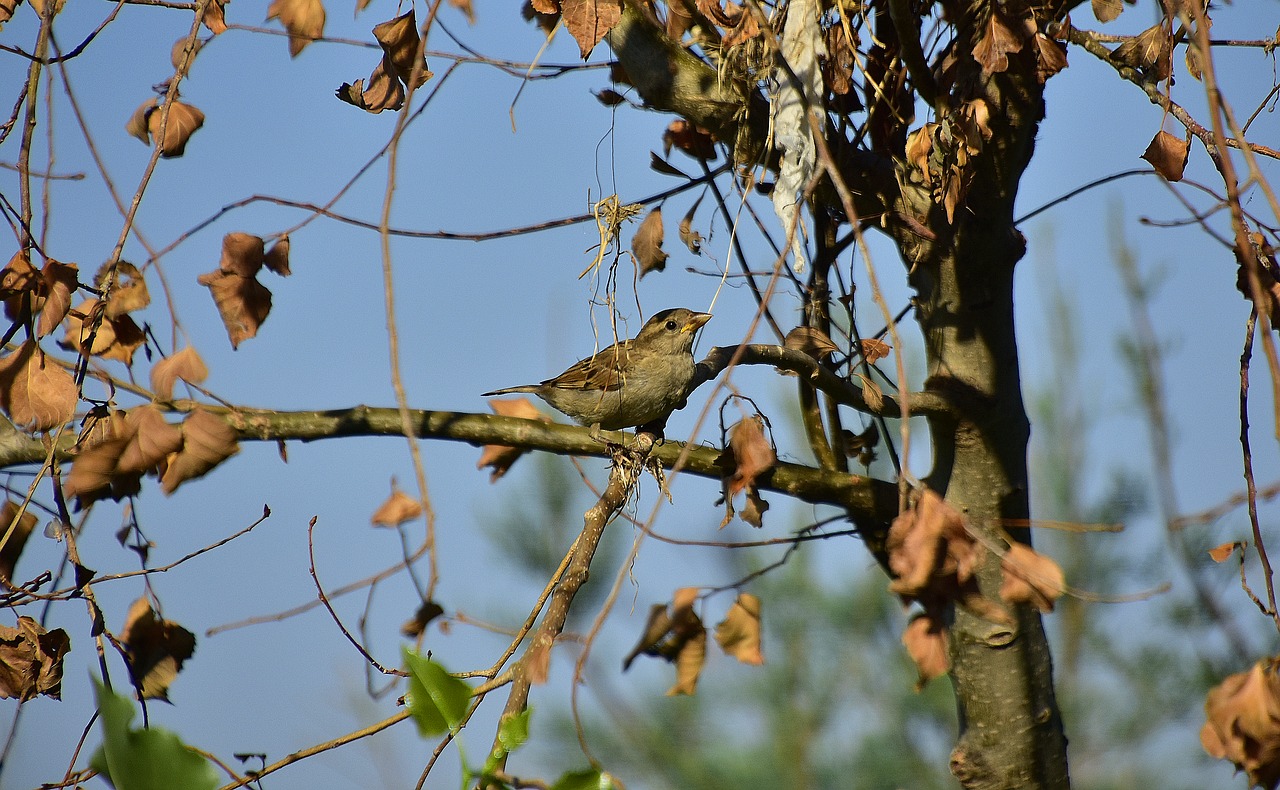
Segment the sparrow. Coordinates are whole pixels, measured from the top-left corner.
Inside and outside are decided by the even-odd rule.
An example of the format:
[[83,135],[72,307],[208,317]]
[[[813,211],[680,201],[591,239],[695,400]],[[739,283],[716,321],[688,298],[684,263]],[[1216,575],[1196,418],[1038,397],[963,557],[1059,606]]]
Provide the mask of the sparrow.
[[662,310],[649,318],[635,338],[618,343],[574,364],[558,376],[540,383],[507,388],[484,393],[484,397],[516,393],[534,394],[578,423],[599,430],[612,430],[656,424],[660,426],[673,411],[684,406],[695,375],[695,363],[692,348],[697,332],[713,316],[683,308]]

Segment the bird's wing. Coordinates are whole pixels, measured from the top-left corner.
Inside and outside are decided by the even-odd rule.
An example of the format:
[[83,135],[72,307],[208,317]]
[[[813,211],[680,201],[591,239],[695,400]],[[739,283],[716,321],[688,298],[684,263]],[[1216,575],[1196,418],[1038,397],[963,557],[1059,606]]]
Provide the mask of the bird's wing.
[[590,391],[612,391],[621,387],[624,379],[623,371],[632,341],[625,341],[600,351],[595,356],[580,360],[559,376],[543,383],[554,387]]

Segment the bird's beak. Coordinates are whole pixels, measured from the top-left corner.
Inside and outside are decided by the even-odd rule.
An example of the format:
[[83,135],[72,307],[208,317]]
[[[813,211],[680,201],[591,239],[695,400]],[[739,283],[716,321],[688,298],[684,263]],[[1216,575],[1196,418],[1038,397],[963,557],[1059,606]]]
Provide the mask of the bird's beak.
[[695,332],[704,325],[712,318],[712,314],[706,313],[695,313],[681,330],[681,332]]

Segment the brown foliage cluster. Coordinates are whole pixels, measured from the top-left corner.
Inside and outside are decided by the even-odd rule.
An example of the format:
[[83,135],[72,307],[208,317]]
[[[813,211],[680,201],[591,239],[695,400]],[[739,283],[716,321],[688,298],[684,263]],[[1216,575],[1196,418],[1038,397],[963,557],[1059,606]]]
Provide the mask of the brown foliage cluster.
[[1215,758],[1228,760],[1248,775],[1251,785],[1275,790],[1280,780],[1280,657],[1257,663],[1247,671],[1230,675],[1210,691],[1205,702],[1206,721],[1201,730],[1201,742],[1207,753]]
[[[671,603],[653,604],[639,641],[623,661],[624,672],[639,655],[647,655],[662,658],[676,665],[676,683],[666,692],[669,696],[694,694],[706,657],[707,630],[694,608],[699,596],[698,588],[689,587],[676,590]],[[761,645],[761,600],[752,594],[740,593],[715,629],[715,638],[724,653],[746,664],[761,665],[764,661]]]
[[962,514],[931,490],[925,489],[919,494],[913,507],[893,520],[886,543],[890,569],[894,577],[888,588],[908,602],[918,602],[924,611],[912,619],[902,639],[918,668],[921,684],[947,671],[945,614],[951,603],[961,606],[977,616],[996,623],[1011,624],[1014,620],[1005,605],[1028,604],[1043,612],[1053,611],[1054,601],[1066,591],[1063,573],[1057,563],[1022,543],[1012,542],[1001,554],[1000,602],[992,599],[981,591],[977,574],[990,550],[979,541]]

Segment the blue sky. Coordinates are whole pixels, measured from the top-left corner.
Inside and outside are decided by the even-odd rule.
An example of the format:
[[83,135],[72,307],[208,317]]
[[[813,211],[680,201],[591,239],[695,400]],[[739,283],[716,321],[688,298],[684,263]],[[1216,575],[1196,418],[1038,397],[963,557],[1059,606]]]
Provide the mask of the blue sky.
[[[279,623],[203,637],[205,629],[311,600],[305,528],[314,515],[320,576],[330,589],[394,563],[400,550],[394,534],[367,526],[393,475],[407,488],[414,480],[404,440],[381,438],[290,445],[285,465],[273,445],[245,445],[239,457],[169,498],[148,490],[136,506],[159,565],[253,522],[268,503],[274,515],[252,534],[152,582],[166,614],[200,635],[196,654],[172,690],[175,706],[151,705],[152,719],[211,752],[269,751],[274,758],[388,716],[392,704],[363,699],[360,660],[320,610]],[[1108,219],[1117,214],[1155,287],[1153,310],[1165,343],[1179,495],[1187,512],[1211,506],[1242,488],[1234,407],[1246,304],[1234,290],[1234,261],[1195,228],[1161,229],[1140,225],[1139,218],[1179,219],[1182,209],[1157,178],[1138,176],[1095,190],[1025,224],[1030,251],[1020,268],[1017,305],[1027,392],[1056,387],[1038,271],[1049,258],[1080,313],[1086,351],[1081,375],[1100,426],[1093,445],[1091,485],[1101,490],[1110,467],[1150,468],[1145,430],[1115,345],[1130,329],[1127,305],[1109,252]],[[392,225],[420,230],[491,231],[582,213],[604,194],[635,200],[677,183],[646,168],[669,118],[630,108],[604,110],[590,93],[608,84],[599,68],[528,84],[511,110],[521,83],[482,65],[465,65],[449,78],[401,145]],[[137,227],[162,248],[226,205],[259,194],[323,204],[388,140],[396,121],[392,112],[372,117],[332,98],[337,85],[367,76],[378,60],[373,49],[318,42],[291,61],[283,37],[231,29],[199,54],[182,96],[208,116],[181,159],[161,162],[144,198]],[[232,352],[210,297],[194,278],[216,266],[224,232],[276,233],[304,217],[300,211],[259,202],[232,211],[185,239],[161,260],[186,337],[210,365],[208,388],[231,403],[287,410],[392,404],[377,234],[320,219],[292,237],[292,278],[263,274],[275,305],[259,336]],[[397,323],[409,402],[419,408],[485,412],[481,391],[543,379],[591,350],[590,282],[576,280],[597,240],[593,226],[582,225],[488,243],[393,239]],[[1069,68],[1049,81],[1047,117],[1019,197],[1020,215],[1092,179],[1133,168],[1162,121],[1159,109],[1086,53],[1072,48]],[[537,590],[496,561],[477,521],[496,508],[516,508],[533,467],[526,461],[495,487],[474,467],[478,449],[439,441],[423,445],[439,540],[442,602],[480,619],[510,618]],[[131,113],[170,72],[169,47],[191,26],[188,14],[130,5],[66,71],[118,189],[131,196],[150,152],[122,130]],[[24,787],[59,778],[91,710],[89,673],[96,664],[82,608],[61,606],[49,622],[73,634],[62,703],[29,702],[2,785]],[[85,180],[53,182],[49,251],[91,273],[107,257],[121,229],[59,86],[54,107],[55,173],[87,173]],[[684,269],[712,270],[728,259],[728,233],[705,199],[697,217],[709,241],[700,260],[679,245],[674,225],[696,196],[689,193],[666,202],[668,269],[632,287],[624,274],[618,298],[635,331],[637,295],[646,315],[669,306],[710,308],[719,281]],[[705,554],[648,543],[607,632],[620,641],[597,649],[599,664],[615,666],[651,604],[680,586],[725,583]],[[451,8],[440,11],[447,28],[482,53],[524,61],[536,57],[542,37],[511,9],[481,4],[474,28]],[[716,535],[715,484],[681,478],[656,524],[663,532],[691,537]],[[398,625],[413,611],[413,590],[402,578],[380,587],[369,617],[370,648],[385,664],[398,662]],[[273,776],[274,787],[371,787],[367,767],[341,749]],[[1274,60],[1255,50],[1224,50],[1219,57],[1239,113],[1250,112],[1274,80]],[[81,541],[86,563],[101,572],[131,570],[136,560],[111,537],[124,516],[121,504],[99,504]],[[406,724],[363,745],[391,787],[417,776],[426,748]],[[462,624],[433,635],[430,647],[453,670],[487,665],[499,641]],[[699,348],[740,342],[754,303],[743,288],[721,292]],[[1263,367],[1254,362],[1255,467],[1262,485],[1280,470]],[[1213,32],[1223,38],[1264,36],[1280,22],[1280,3],[1265,1],[1226,9]],[[383,160],[334,209],[376,223],[387,182]],[[767,370],[743,370],[732,381],[785,419],[789,385]],[[58,41],[66,51],[97,26],[113,6],[73,2],[59,20]],[[332,8],[327,35],[361,40],[394,10],[377,3],[355,19]],[[871,250],[890,306],[906,304],[899,260],[882,239]],[[98,592],[115,627],[143,588],[135,580],[102,585]],[[715,425],[694,426],[709,387],[672,421],[669,435],[714,440]],[[0,43],[30,48],[34,14],[26,5],[0,33]],[[550,687],[535,692],[535,705],[555,706],[563,699],[571,660],[558,657]],[[55,563],[60,547],[35,535],[18,575]],[[169,318],[152,272],[154,303],[144,314],[169,352]],[[227,9],[232,23],[261,25],[266,3],[238,0]],[[26,61],[0,52],[0,83],[15,97]],[[846,550],[819,562],[833,576],[868,566],[864,556]],[[773,536],[811,512],[777,503],[765,524]],[[1153,21],[1146,6],[1131,9],[1106,32],[1136,32]],[[1174,96],[1197,113],[1204,103],[1201,86],[1181,74]],[[545,62],[576,63],[576,44],[561,35],[542,56]],[[1187,177],[1213,184],[1208,158],[1194,144]],[[1212,526],[1214,544],[1244,536],[1239,515]],[[1275,142],[1280,124],[1264,111],[1252,127],[1257,140]],[[669,669],[653,663],[632,672],[661,689]],[[359,619],[365,599],[357,594],[337,604],[348,624]],[[755,269],[772,261],[753,232],[745,233]],[[470,753],[482,753],[489,716],[471,727]],[[809,461],[796,436],[783,435],[782,455]],[[17,134],[0,147],[0,161],[17,160]],[[736,522],[722,536],[749,540],[756,533]],[[0,190],[13,200],[18,179],[5,169]],[[744,672],[714,657],[707,674]],[[910,369],[922,369],[918,343],[905,348]],[[124,258],[141,263],[147,254],[131,239]],[[433,91],[448,61],[430,58]],[[636,513],[647,515],[658,496],[645,490]],[[1198,749],[1196,721],[1185,729],[1186,749]],[[794,297],[776,304],[779,318],[793,317]],[[676,153],[672,161],[692,173],[697,165]],[[439,31],[430,48],[455,49]],[[1130,526],[1151,535],[1151,521]]]

